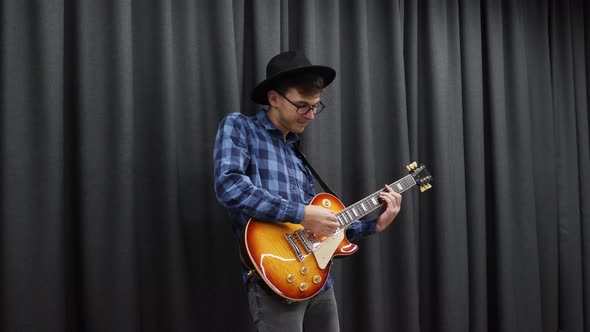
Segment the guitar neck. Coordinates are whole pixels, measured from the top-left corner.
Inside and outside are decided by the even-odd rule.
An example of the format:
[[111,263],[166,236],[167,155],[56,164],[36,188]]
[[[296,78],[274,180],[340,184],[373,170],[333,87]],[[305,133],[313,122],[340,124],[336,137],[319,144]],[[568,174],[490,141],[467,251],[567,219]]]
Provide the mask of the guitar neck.
[[[336,213],[341,229],[345,228],[357,220],[367,215],[384,204],[379,197],[380,193],[384,190],[380,190],[372,194]],[[412,175],[408,175],[403,178],[389,185],[394,191],[400,194],[417,184]]]

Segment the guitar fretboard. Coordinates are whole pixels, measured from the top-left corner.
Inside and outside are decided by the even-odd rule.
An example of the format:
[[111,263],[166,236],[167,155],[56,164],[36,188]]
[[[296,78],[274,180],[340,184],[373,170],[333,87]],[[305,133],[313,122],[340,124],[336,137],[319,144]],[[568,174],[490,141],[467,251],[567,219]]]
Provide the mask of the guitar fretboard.
[[[380,190],[336,213],[341,229],[345,228],[357,220],[367,215],[384,204],[379,197],[380,193],[384,190]],[[394,191],[400,194],[417,184],[412,175],[408,175],[403,178],[389,185]]]

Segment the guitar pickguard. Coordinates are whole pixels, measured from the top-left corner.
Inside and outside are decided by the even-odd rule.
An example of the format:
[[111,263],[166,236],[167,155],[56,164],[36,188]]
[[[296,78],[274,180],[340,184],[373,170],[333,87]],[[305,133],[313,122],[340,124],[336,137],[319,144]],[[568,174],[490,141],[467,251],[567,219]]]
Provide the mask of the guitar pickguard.
[[333,235],[322,240],[321,244],[313,253],[319,268],[324,270],[331,260],[340,244],[344,238],[344,231],[339,231]]

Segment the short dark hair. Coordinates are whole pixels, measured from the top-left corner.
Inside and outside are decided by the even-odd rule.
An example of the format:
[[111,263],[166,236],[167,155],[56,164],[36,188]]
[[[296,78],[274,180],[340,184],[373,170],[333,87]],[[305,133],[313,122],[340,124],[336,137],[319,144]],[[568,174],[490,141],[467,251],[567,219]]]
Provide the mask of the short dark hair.
[[311,96],[316,95],[322,93],[325,86],[323,78],[319,75],[311,73],[304,73],[306,74],[291,75],[284,77],[280,81],[276,82],[272,88],[282,94],[286,93],[288,89],[295,88],[301,94],[305,96]]

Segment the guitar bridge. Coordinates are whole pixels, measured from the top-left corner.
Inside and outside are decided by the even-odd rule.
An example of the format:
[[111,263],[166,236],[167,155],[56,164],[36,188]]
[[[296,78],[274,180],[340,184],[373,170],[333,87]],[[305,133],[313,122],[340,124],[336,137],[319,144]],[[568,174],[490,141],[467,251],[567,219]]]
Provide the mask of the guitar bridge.
[[296,230],[295,234],[301,242],[305,248],[308,254],[320,247],[320,243],[316,237],[315,234],[305,229],[301,229],[297,231]]
[[[285,234],[286,239],[292,248],[295,254],[300,261],[303,261],[307,255],[311,254],[313,251],[317,250],[320,246],[320,242],[313,233],[304,229],[302,229],[297,231],[292,234]],[[299,243],[305,252],[304,254],[297,243]],[[295,235],[295,237],[292,236]]]
[[301,261],[305,258],[299,249],[299,248],[293,239],[292,235],[288,233],[284,235],[288,243],[290,244],[298,259]]

